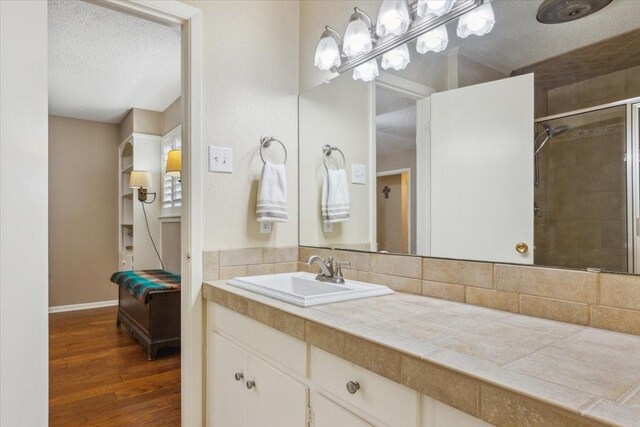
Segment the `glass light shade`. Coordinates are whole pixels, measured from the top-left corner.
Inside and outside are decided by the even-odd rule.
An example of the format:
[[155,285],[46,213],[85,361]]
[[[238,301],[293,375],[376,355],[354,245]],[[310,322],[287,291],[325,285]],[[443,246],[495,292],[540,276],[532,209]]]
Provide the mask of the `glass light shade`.
[[463,15],[459,20],[457,30],[457,35],[462,38],[465,38],[472,34],[479,36],[485,35],[491,31],[495,23],[494,13],[490,3],[487,3]]
[[147,171],[133,170],[130,175],[129,188],[149,188],[152,186],[151,173]]
[[350,58],[372,51],[372,41],[368,26],[362,19],[356,19],[349,22],[346,30],[343,45],[343,50],[346,56]]
[[405,0],[384,0],[379,10],[378,18],[376,28],[376,32],[381,38],[390,34],[400,35],[406,32],[411,24],[411,20],[407,4]]
[[315,59],[315,66],[321,70],[325,71],[329,70],[333,67],[338,67],[341,63],[339,47],[335,39],[329,36],[330,37],[323,37],[319,42],[316,50]]
[[402,70],[409,64],[410,60],[410,56],[408,46],[405,44],[383,54],[381,65],[386,70],[390,68],[397,70]]
[[353,80],[361,80],[367,82],[372,81],[379,76],[379,71],[377,63],[375,58],[355,68],[353,74]]
[[449,39],[448,38],[448,32],[445,25],[442,25],[420,36],[417,40],[416,50],[420,53],[423,54],[430,51],[437,52],[441,52],[447,47]]
[[452,8],[456,0],[418,0],[417,9],[417,14],[422,17],[425,17],[429,15],[441,16],[449,12]]
[[165,175],[173,177],[181,177],[181,150],[170,150],[167,156],[167,160],[165,170]]

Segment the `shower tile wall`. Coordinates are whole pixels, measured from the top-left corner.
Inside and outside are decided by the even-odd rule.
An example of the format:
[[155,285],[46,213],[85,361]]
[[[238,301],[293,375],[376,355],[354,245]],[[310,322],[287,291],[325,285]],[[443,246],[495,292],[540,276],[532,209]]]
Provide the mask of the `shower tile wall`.
[[[604,104],[624,99],[640,96],[640,66],[631,68],[558,87],[551,89],[546,93],[547,99],[547,107],[544,113],[551,115]],[[541,118],[542,112],[537,112],[536,116]],[[545,100],[537,100],[538,104],[543,103]]]
[[[535,191],[535,202],[543,211],[543,217],[535,219],[535,264],[574,268],[599,268],[616,271],[627,271],[626,226],[626,171],[624,159],[625,141],[624,114],[619,118],[589,124],[578,127],[571,126],[568,131],[551,140],[540,153],[540,185]],[[563,123],[559,120],[550,125],[557,126]]]

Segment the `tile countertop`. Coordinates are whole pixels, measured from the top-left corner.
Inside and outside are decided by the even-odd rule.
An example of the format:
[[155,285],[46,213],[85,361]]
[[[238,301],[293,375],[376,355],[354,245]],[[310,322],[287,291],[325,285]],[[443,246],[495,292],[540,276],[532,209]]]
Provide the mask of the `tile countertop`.
[[[547,424],[578,424],[640,426],[640,337],[509,313],[460,303],[403,293],[305,308],[301,308],[228,285],[225,281],[204,282],[204,298],[217,302],[265,323],[271,323],[258,315],[269,307],[294,316],[290,320],[301,321],[302,327],[279,329],[340,356],[342,350],[332,349],[330,343],[318,336],[318,328],[358,341],[358,346],[369,343],[398,355],[398,372],[385,371],[383,366],[376,372],[497,425],[519,424],[525,421],[530,425]],[[454,397],[442,399],[437,390],[427,390],[435,377],[425,370],[411,370],[410,365],[417,361],[444,371],[453,371],[458,378],[477,383],[477,400],[466,406]],[[493,399],[498,408],[509,404],[510,414],[491,413],[491,391],[518,395],[507,402],[499,395]],[[368,369],[381,352],[372,350],[373,354],[344,357]],[[536,417],[559,408],[560,416],[544,420]],[[538,404],[539,415],[527,413]],[[445,378],[446,387],[455,387],[449,378]],[[252,304],[263,310],[251,309]]]

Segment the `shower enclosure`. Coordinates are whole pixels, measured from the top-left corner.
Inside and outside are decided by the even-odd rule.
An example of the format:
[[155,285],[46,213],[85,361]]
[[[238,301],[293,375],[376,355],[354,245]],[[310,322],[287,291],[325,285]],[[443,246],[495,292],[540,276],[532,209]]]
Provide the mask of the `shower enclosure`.
[[613,271],[640,272],[640,264],[636,259],[640,254],[640,239],[636,238],[640,208],[640,165],[638,157],[639,144],[640,98],[543,118],[536,122],[537,137],[534,143],[536,175],[534,181],[534,264],[572,268],[594,268]]

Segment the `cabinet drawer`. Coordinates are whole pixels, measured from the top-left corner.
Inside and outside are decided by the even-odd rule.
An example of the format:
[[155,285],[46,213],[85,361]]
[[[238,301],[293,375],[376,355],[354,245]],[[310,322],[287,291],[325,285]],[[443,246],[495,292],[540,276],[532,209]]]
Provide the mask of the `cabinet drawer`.
[[[387,424],[393,426],[414,426],[418,424],[420,396],[417,392],[315,347],[311,346],[310,377],[313,382],[333,395]],[[347,384],[350,380],[359,384],[359,389],[352,394],[347,389]]]
[[207,302],[208,331],[220,331],[235,338],[284,366],[290,370],[303,376],[307,375],[307,344],[299,340],[218,304]]

